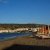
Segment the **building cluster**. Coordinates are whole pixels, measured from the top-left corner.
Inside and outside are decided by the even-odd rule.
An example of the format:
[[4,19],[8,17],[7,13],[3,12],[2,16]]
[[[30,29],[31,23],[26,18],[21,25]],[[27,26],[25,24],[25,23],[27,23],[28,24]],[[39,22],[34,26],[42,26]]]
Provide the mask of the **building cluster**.
[[30,28],[20,28],[12,30],[0,30],[0,33],[7,32],[17,32],[20,31],[18,32],[23,31],[29,31],[29,30],[33,32],[36,32],[40,34],[46,34],[50,33],[50,28],[47,26],[42,26],[42,27]]
[[20,31],[18,32],[23,31],[29,31],[36,32],[38,28],[17,28],[19,29],[9,30],[0,30],[0,33],[7,32],[17,32]]

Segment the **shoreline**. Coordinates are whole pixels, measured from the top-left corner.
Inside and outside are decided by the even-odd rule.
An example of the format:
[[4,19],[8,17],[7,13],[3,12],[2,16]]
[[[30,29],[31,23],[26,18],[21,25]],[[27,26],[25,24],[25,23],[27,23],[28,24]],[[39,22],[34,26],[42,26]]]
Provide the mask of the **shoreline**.
[[1,28],[0,33],[2,33],[7,32],[5,33],[9,32],[11,33],[15,32],[18,32],[25,31],[23,32],[28,31],[32,31],[34,30],[30,28],[32,30],[29,30],[29,28],[18,28],[16,29],[11,30],[13,29],[4,29],[2,30]]
[[30,45],[39,46],[45,46],[49,47],[50,45],[50,39],[39,39],[28,37],[18,37],[20,38],[16,38],[4,41],[0,42],[0,50],[5,48],[8,47],[12,46],[14,44],[26,45]]

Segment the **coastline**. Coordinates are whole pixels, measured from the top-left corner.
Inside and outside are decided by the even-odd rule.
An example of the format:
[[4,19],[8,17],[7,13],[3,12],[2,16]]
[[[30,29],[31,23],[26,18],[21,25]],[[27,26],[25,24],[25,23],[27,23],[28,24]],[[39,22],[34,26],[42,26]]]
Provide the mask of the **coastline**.
[[24,31],[28,31],[28,28],[20,28],[16,29],[12,29],[14,30],[10,29],[6,29],[0,30],[0,33],[6,33],[10,32],[8,33],[19,32]]
[[50,39],[39,39],[28,37],[18,37],[20,38],[16,38],[5,41],[0,42],[0,50],[5,48],[8,47],[12,46],[14,44],[27,45],[31,45],[35,46],[33,45],[38,46],[45,46],[49,47],[50,45]]

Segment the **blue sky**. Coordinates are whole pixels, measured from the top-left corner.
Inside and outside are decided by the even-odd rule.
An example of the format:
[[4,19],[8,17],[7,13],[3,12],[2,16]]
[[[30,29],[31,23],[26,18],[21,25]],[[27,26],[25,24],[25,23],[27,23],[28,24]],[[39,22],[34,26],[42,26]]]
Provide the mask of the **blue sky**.
[[0,23],[35,23],[46,24],[50,24],[50,0],[0,0]]

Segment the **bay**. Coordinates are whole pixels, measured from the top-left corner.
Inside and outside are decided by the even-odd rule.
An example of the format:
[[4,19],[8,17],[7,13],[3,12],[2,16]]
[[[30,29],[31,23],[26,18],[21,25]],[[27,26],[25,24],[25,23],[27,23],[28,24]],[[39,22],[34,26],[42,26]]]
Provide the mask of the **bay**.
[[0,33],[0,41],[2,41],[14,38],[26,36],[30,36],[31,34],[31,32],[23,33],[19,33],[15,32],[13,33]]

